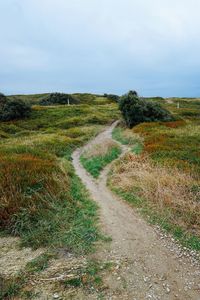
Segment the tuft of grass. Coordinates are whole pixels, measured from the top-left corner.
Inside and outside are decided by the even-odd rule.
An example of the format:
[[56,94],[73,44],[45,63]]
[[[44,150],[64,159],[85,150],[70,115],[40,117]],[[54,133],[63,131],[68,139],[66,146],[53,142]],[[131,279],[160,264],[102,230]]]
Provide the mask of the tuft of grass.
[[40,272],[46,269],[49,265],[49,260],[56,256],[54,255],[56,254],[48,253],[44,253],[42,254],[26,264],[26,272],[31,273]]
[[42,271],[48,267],[48,263],[51,258],[55,257],[55,254],[51,253],[44,253],[26,264],[25,270],[20,272],[16,275],[10,278],[4,278],[0,277],[0,299],[13,299],[13,297],[19,297],[19,299],[32,299],[37,296],[32,290],[27,289],[27,285],[32,275],[37,272],[41,272]]
[[137,143],[132,147],[131,151],[137,155],[141,154],[143,150],[143,145],[141,143]]
[[128,129],[124,127],[119,126],[115,128],[114,127],[112,134],[113,139],[117,140],[119,142],[124,145],[132,145],[134,144],[136,139],[133,135],[131,131],[131,130]]
[[94,178],[98,178],[100,174],[100,173],[106,165],[110,163],[114,160],[118,158],[121,153],[121,151],[120,147],[116,146],[112,146],[108,151],[108,152],[103,155],[97,155],[89,157],[82,155],[80,159],[81,162],[84,167]]
[[140,154],[143,150],[143,139],[137,134],[133,134],[132,130],[122,127],[119,126],[113,129],[112,135],[113,139],[114,139],[124,145],[126,145],[130,146],[132,152],[136,154],[136,155]]
[[87,289],[101,289],[102,286],[103,288],[103,280],[101,274],[104,270],[108,270],[112,267],[112,263],[109,262],[103,263],[97,260],[93,259],[88,261],[86,267],[79,269],[77,274],[74,274],[74,278],[72,278],[68,279],[63,282],[64,286],[67,287],[71,286],[77,288],[77,287],[81,287]]
[[26,282],[26,278],[24,274],[22,273],[23,274],[19,274],[13,278],[7,279],[0,277],[0,298],[1,300],[8,299],[12,299],[19,294]]

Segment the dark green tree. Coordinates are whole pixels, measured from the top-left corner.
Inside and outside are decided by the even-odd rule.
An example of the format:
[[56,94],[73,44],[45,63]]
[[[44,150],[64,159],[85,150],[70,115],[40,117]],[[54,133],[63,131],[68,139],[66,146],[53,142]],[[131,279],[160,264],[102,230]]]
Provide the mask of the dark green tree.
[[6,96],[2,93],[0,93],[0,109],[6,102]]
[[16,98],[10,99],[9,99],[5,96],[2,94],[0,94],[0,121],[8,121],[12,120],[21,119],[29,116],[31,112],[31,107],[23,101]]
[[119,103],[119,107],[121,111],[125,121],[128,127],[131,128],[136,125],[143,122],[164,121],[168,121],[172,119],[172,117],[170,113],[159,104],[151,102],[146,101],[138,96],[137,92],[135,91],[131,91],[121,97]]

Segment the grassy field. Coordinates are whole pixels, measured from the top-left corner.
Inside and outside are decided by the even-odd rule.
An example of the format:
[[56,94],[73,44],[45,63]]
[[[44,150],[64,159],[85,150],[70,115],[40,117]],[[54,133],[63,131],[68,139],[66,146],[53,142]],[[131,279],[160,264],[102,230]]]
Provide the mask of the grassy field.
[[[103,98],[90,95],[88,103],[94,98],[94,103],[69,106],[52,106],[44,107],[35,105],[30,118],[11,122],[0,122],[0,129],[0,226],[3,233],[21,236],[22,245],[35,248],[43,246],[52,247],[65,247],[70,251],[78,253],[85,253],[92,249],[92,244],[99,238],[99,232],[97,226],[97,207],[90,199],[84,187],[74,173],[71,162],[71,154],[74,149],[81,146],[87,141],[96,135],[105,126],[118,118],[118,112],[116,104],[112,104]],[[26,101],[35,100],[40,96],[31,97]],[[21,97],[26,99],[26,95]]]
[[[113,137],[122,143],[127,144],[139,155],[130,154],[125,156],[124,159],[116,163],[109,178],[109,183],[113,190],[136,207],[149,218],[151,222],[160,224],[163,228],[170,232],[185,245],[194,249],[200,250],[200,153],[200,101],[197,99],[180,99],[175,98],[163,100],[163,105],[176,116],[176,121],[164,123],[146,123],[140,124],[130,130],[122,127],[116,128],[113,133]],[[137,150],[139,145],[139,152],[134,150],[134,144]],[[161,102],[161,99],[154,99],[154,101]]]
[[[98,209],[96,205],[90,198],[85,188],[74,172],[71,161],[71,154],[78,147],[83,145],[101,131],[104,127],[120,117],[117,105],[104,97],[86,94],[76,94],[82,104],[67,106],[44,106],[37,105],[44,95],[19,96],[34,106],[30,118],[11,122],[0,122],[0,235],[12,235],[21,237],[21,245],[34,248],[45,247],[49,250],[29,263],[24,271],[12,279],[5,280],[0,277],[4,287],[0,293],[0,298],[10,298],[19,292],[27,283],[30,276],[47,268],[49,259],[55,256],[54,250],[64,247],[67,251],[80,255],[85,254],[93,250],[96,241],[102,237],[98,226]],[[121,126],[117,127],[113,132],[113,138],[130,147],[131,151],[113,166],[108,183],[115,192],[139,210],[151,222],[159,225],[166,230],[170,232],[186,246],[200,251],[200,148],[200,101],[196,99],[166,99],[156,98],[152,100],[161,103],[176,116],[176,121],[164,123],[145,123],[138,125],[131,130]],[[102,145],[97,145],[83,154],[81,158],[83,165],[94,177],[98,177],[102,169],[110,162],[119,156],[121,152],[114,142],[109,142]],[[83,269],[78,279],[64,282],[65,286],[100,285],[101,279],[98,274],[100,267],[94,262],[88,264],[87,270]],[[81,274],[85,272],[89,274],[87,283]]]

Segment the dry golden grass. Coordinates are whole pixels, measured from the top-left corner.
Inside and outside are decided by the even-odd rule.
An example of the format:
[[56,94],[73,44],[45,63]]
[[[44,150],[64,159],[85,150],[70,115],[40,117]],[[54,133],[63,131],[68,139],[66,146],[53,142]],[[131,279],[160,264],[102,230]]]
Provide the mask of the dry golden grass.
[[198,187],[200,183],[193,178],[191,174],[182,172],[176,168],[171,169],[167,167],[160,166],[152,162],[148,156],[144,155],[137,156],[129,153],[122,159],[114,165],[112,174],[110,180],[110,184],[125,192],[131,192],[143,199],[147,201],[150,206],[154,208],[163,215],[165,210],[167,210],[171,220],[174,224],[179,225],[183,228],[200,235],[200,191]]
[[117,127],[113,130],[112,134],[113,138],[119,142],[123,144],[132,146],[137,143],[141,145],[143,144],[143,140],[144,140],[142,136],[141,136],[137,133],[133,132],[133,130],[128,128],[121,127]]
[[83,154],[86,159],[98,156],[105,156],[114,146],[115,148],[119,147],[118,144],[113,141],[109,139],[104,139],[101,144],[94,144],[89,147],[85,152],[84,154]]
[[128,144],[132,144],[136,141],[141,143],[142,144],[144,139],[143,138],[143,137],[138,134],[132,131],[134,130],[127,128],[123,131],[123,137],[130,143]]

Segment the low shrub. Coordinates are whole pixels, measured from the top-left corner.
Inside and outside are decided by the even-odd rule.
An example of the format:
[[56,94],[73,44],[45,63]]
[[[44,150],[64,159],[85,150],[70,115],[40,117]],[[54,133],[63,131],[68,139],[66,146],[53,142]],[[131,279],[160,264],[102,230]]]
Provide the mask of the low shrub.
[[119,103],[119,107],[125,120],[126,124],[129,128],[132,128],[133,126],[143,122],[165,121],[169,121],[173,119],[170,113],[159,104],[158,103],[148,102],[138,96],[137,92],[133,91],[131,91],[123,96],[122,96]]
[[21,100],[14,98],[10,100],[2,94],[0,96],[0,121],[9,121],[18,119],[22,119],[29,116],[31,111],[31,107],[27,104]]
[[48,95],[47,96],[47,97],[42,99],[40,102],[40,105],[59,105],[74,104],[78,104],[79,102],[79,100],[74,96],[68,94],[60,93],[52,93]]
[[5,104],[6,100],[6,96],[2,93],[0,93],[0,107],[1,107]]

